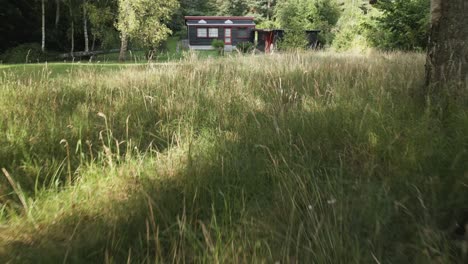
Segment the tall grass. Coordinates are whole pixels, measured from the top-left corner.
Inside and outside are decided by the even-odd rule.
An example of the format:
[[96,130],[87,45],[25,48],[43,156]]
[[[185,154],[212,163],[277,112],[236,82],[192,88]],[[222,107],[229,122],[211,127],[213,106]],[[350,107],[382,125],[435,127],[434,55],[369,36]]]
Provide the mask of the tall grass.
[[268,56],[229,57],[215,60],[190,58],[177,65],[150,66],[105,73],[85,70],[52,78],[46,73],[39,79],[15,78],[15,74],[3,74],[0,80],[0,166],[9,176],[0,180],[0,260],[21,263],[91,262],[122,263],[275,263],[445,263],[461,261],[462,256],[450,236],[451,226],[468,202],[468,117],[466,109],[453,107],[440,118],[419,94],[423,86],[424,57],[419,54],[385,54],[359,55],[324,53],[293,53]]

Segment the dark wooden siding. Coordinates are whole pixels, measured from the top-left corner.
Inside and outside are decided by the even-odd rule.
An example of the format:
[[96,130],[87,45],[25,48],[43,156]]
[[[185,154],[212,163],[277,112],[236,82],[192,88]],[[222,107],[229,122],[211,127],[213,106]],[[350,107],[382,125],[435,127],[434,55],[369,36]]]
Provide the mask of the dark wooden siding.
[[309,31],[307,32],[308,42],[308,48],[315,48],[317,47],[319,43],[318,38],[319,31]]
[[[237,45],[238,43],[245,42],[254,42],[254,33],[252,29],[253,28],[246,28],[236,27],[232,29],[232,33],[233,39],[232,45]],[[244,37],[240,37],[239,35],[239,31],[241,30],[247,30],[246,35],[248,36]]]
[[[197,28],[200,26],[189,26],[189,37],[190,45],[203,45],[210,46],[214,38],[198,38],[197,35]],[[218,38],[216,39],[224,40],[224,28],[220,27],[208,27],[211,28],[218,28]]]
[[[224,41],[225,33],[225,27],[221,26],[211,26],[189,26],[189,37],[190,45],[199,45],[210,46],[214,38],[197,38],[197,28],[218,28],[218,39]],[[247,41],[254,42],[254,35],[251,27],[245,28],[240,28],[235,26],[230,28],[232,29],[232,45],[236,45],[241,42],[245,42]],[[248,37],[244,38],[239,38],[238,33],[241,29],[249,31],[247,33]]]

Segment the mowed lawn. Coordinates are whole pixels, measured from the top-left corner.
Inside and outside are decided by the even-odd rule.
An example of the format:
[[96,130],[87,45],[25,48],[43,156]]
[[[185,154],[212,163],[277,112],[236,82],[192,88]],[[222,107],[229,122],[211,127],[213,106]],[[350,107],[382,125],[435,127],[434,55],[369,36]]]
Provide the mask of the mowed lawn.
[[257,56],[227,56],[221,59],[189,57],[172,64],[63,64],[0,66],[0,229],[0,263],[463,263],[463,254],[453,234],[454,225],[468,203],[468,110],[455,99],[442,107],[423,96],[425,56],[417,53],[377,53],[363,55],[322,52],[300,52]]
[[89,62],[85,61],[81,62],[63,62],[43,63],[21,64],[0,64],[0,74],[4,76],[12,76],[8,78],[26,79],[31,78],[36,80],[46,78],[51,78],[62,77],[71,78],[77,73],[81,73],[86,72],[94,74],[98,74],[112,72],[117,72],[122,70],[132,68],[130,69],[140,70],[159,66],[174,65],[179,63],[186,58],[191,59],[201,59],[199,60],[211,59],[219,57],[216,51],[205,51],[201,52],[183,53],[179,54],[171,53],[166,53],[158,55],[154,61],[149,62],[141,58],[135,61],[130,60],[126,63],[118,63],[118,54],[103,56],[104,62]]
[[29,78],[38,79],[47,77],[56,78],[54,77],[64,76],[68,77],[73,76],[74,73],[79,72],[87,71],[99,74],[99,73],[103,73],[122,70],[129,67],[139,69],[147,67],[145,63],[133,63],[129,64],[109,63],[102,64],[96,63],[39,63],[37,64],[18,64],[0,65],[0,72],[3,75],[14,76],[21,79]]

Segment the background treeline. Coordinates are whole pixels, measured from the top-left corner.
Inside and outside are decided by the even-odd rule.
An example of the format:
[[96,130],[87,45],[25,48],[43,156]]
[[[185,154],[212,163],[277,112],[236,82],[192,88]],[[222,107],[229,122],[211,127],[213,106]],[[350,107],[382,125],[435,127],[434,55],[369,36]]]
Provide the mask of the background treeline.
[[[155,0],[3,0],[0,9],[0,54],[4,54],[1,59],[8,62],[7,55],[26,50],[31,53],[40,53],[41,45],[48,54],[99,49],[126,48],[130,45],[157,50],[170,34],[183,38],[185,34],[184,15],[213,15],[254,16],[259,28],[282,28],[290,30],[290,45],[301,45],[300,40],[292,33],[307,29],[322,29],[320,37],[321,45],[338,50],[361,49],[372,47],[385,50],[423,50],[426,45],[430,0],[382,0],[371,6],[368,0],[171,0],[167,1]],[[46,40],[41,44],[43,32]],[[44,19],[44,32],[42,26]]]

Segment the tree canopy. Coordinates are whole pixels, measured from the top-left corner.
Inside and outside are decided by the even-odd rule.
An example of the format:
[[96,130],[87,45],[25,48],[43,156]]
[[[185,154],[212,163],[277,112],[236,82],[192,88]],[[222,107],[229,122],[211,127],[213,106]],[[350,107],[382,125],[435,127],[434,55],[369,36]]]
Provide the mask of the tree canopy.
[[[84,50],[87,31],[93,48],[118,48],[121,43],[120,38],[124,32],[134,45],[149,48],[155,48],[173,32],[183,31],[185,27],[183,17],[187,15],[211,15],[254,16],[258,27],[281,28],[292,31],[317,29],[321,30],[320,39],[322,45],[342,50],[358,47],[373,47],[384,50],[425,50],[428,31],[430,0],[382,0],[371,6],[368,0],[247,0],[113,0],[50,0],[45,2],[46,49],[50,51],[69,51],[73,45],[75,50]],[[41,43],[41,1],[13,0],[4,0],[0,13],[0,35],[9,36],[0,43],[0,54],[8,49],[24,43]]]
[[418,50],[423,49],[427,46],[427,37],[430,13],[430,2],[427,0],[381,0],[374,4],[379,13],[374,13],[372,19],[370,19],[366,25],[368,27],[371,34],[368,34],[368,38],[374,46],[384,49]]
[[179,7],[179,3],[175,0],[119,0],[118,9],[118,19],[116,23],[116,26],[118,30],[129,37],[137,40],[146,47],[154,47],[158,45],[169,36],[172,32],[166,24],[170,20],[171,16],[175,9]]

